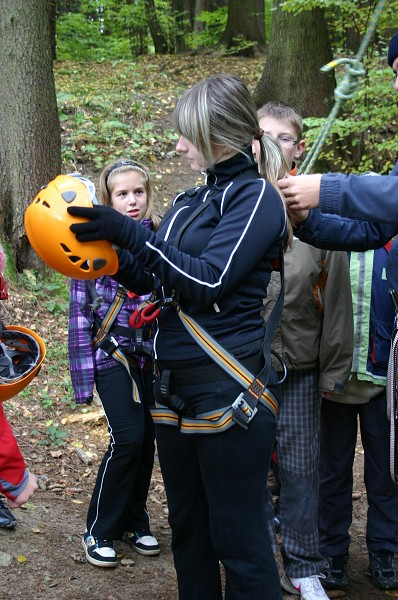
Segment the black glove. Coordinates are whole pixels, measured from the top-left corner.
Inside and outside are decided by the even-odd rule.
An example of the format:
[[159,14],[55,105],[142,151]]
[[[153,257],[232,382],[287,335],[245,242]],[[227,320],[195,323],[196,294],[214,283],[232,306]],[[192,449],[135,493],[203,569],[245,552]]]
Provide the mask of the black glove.
[[123,231],[127,221],[132,221],[131,219],[122,215],[110,206],[99,205],[91,208],[71,206],[67,208],[68,213],[74,216],[83,217],[90,220],[86,222],[72,224],[69,229],[76,235],[76,239],[80,242],[84,242],[102,240],[107,240],[123,248]]

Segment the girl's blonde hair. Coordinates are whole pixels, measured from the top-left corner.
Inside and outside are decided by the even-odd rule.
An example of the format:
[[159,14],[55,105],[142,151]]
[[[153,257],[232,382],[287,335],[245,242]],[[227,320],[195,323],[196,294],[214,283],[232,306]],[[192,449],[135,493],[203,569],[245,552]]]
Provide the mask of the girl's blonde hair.
[[[269,135],[265,142],[259,134],[259,126],[256,106],[248,89],[242,80],[226,73],[212,76],[188,89],[178,100],[174,112],[174,123],[177,131],[194,145],[210,166],[214,163],[214,151],[216,146],[244,154],[252,162],[251,146],[254,139],[258,139],[261,147],[261,155],[258,159],[260,174],[269,180],[276,188],[285,206],[285,199],[276,184],[277,179],[285,176],[288,169],[286,161],[278,144],[273,142]],[[292,237],[292,228],[288,218],[288,245]],[[277,173],[283,173],[282,177],[277,177]]]
[[159,215],[155,212],[154,201],[154,195],[149,173],[145,166],[135,161],[127,159],[120,158],[112,161],[102,170],[99,182],[99,201],[103,204],[111,206],[111,196],[109,186],[114,175],[131,171],[135,171],[141,174],[144,180],[145,188],[147,196],[147,209],[144,216],[145,219],[151,219],[153,223],[153,228],[155,231],[159,228],[160,219]]
[[260,157],[257,157],[260,175],[269,180],[279,194],[284,204],[287,216],[287,226],[288,234],[286,242],[284,246],[285,249],[291,246],[293,236],[293,232],[291,220],[291,216],[284,197],[277,184],[278,180],[285,178],[289,173],[289,166],[285,156],[277,140],[273,137],[260,130],[259,134],[257,137],[260,147]]

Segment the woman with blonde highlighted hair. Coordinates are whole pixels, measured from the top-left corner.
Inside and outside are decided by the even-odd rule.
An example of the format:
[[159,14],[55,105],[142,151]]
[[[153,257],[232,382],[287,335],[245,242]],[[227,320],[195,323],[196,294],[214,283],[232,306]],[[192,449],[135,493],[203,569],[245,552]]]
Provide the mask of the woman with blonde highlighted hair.
[[[256,138],[261,146],[260,166],[263,174],[274,155],[259,128],[255,106],[246,85],[237,77],[223,74],[213,76],[187,90],[177,102],[174,115],[179,138],[175,149],[189,161],[192,171],[205,173],[206,184],[179,194],[162,220],[157,234],[150,232],[104,206],[87,209],[69,209],[70,214],[83,216],[90,221],[70,226],[79,241],[106,239],[119,246],[120,269],[116,275],[141,292],[155,290],[158,313],[158,330],[155,341],[155,405],[151,410],[155,423],[158,452],[168,500],[174,560],[177,573],[180,600],[222,600],[220,562],[225,570],[225,600],[280,600],[281,595],[278,571],[267,531],[266,504],[266,476],[275,438],[277,395],[266,334],[271,334],[272,326],[265,330],[261,314],[272,270],[289,238],[287,217],[281,195],[259,172],[250,147]],[[247,374],[247,385],[235,380],[236,373]],[[234,365],[234,375],[225,371],[226,363]]]

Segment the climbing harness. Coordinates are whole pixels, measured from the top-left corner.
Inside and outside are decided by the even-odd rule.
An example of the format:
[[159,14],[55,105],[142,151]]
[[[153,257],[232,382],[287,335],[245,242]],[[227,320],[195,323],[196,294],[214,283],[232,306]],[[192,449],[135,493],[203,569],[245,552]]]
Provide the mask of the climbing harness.
[[343,58],[334,60],[321,68],[321,72],[327,72],[341,64],[345,64],[345,74],[341,82],[336,88],[334,93],[335,99],[335,103],[323,127],[320,131],[314,143],[306,157],[300,166],[297,174],[305,174],[310,172],[332,127],[334,121],[343,103],[354,96],[359,86],[360,80],[366,73],[365,68],[361,62],[365,53],[367,47],[373,34],[380,16],[386,2],[386,0],[379,0],[368,26],[367,30],[356,55],[354,59]]
[[95,280],[90,281],[90,292],[92,301],[90,305],[93,310],[96,329],[95,335],[93,339],[94,349],[99,348],[108,356],[112,356],[126,368],[132,381],[133,389],[133,398],[136,403],[141,402],[137,385],[131,372],[138,370],[138,364],[135,358],[124,352],[114,336],[118,334],[124,337],[134,340],[134,352],[138,352],[143,353],[148,352],[143,344],[143,340],[148,340],[152,335],[152,330],[138,328],[124,327],[114,324],[119,313],[122,308],[128,294],[138,297],[136,294],[130,294],[123,286],[119,285],[117,292],[101,323],[93,309],[101,303],[101,299],[98,295],[95,286]]
[[[179,426],[182,433],[217,433],[225,431],[236,423],[246,429],[258,410],[257,405],[262,403],[275,417],[278,411],[278,402],[275,396],[267,387],[271,372],[271,340],[280,319],[283,307],[284,285],[283,253],[279,258],[279,266],[281,282],[279,294],[266,326],[263,344],[264,366],[256,377],[191,317],[185,313],[176,301],[172,303],[183,325],[203,350],[211,357],[213,362],[241,385],[244,389],[230,406],[199,414],[193,417],[183,414],[186,407],[184,402],[181,398],[170,394],[170,378],[173,372],[166,370],[160,379],[160,391],[165,401],[165,406],[157,402],[151,412],[154,422],[158,424]],[[276,356],[283,366],[283,376],[275,385],[282,383],[287,375],[286,367],[282,359]],[[211,378],[206,378],[209,383]]]
[[[171,393],[170,384],[173,372],[167,369],[162,372],[154,387],[159,386],[164,403],[157,401],[150,411],[155,424],[178,426],[183,433],[217,433],[227,430],[236,423],[245,429],[258,411],[257,404],[262,404],[275,416],[278,410],[278,400],[267,387],[271,373],[271,340],[282,315],[284,292],[284,262],[282,249],[279,255],[273,262],[273,269],[279,270],[281,283],[278,297],[273,307],[265,329],[263,344],[264,367],[256,377],[191,317],[184,312],[175,297],[164,299],[154,306],[153,311],[144,309],[148,316],[167,305],[174,307],[183,325],[194,339],[212,360],[212,364],[204,368],[208,370],[204,377],[202,368],[182,369],[189,381],[197,383],[204,380],[208,383],[215,381],[214,374],[219,367],[239,383],[244,389],[230,406],[191,416],[185,412],[187,408],[184,400]],[[172,244],[179,249],[187,230],[194,222],[209,206],[209,194],[204,200],[191,214],[179,230]],[[280,381],[272,383],[276,386],[286,378],[286,367],[281,358],[277,357],[283,366],[283,376]],[[243,180],[250,176],[245,171],[234,179]],[[176,383],[181,377],[181,370],[176,370],[175,375]],[[171,217],[180,207],[175,205]],[[185,192],[189,196],[197,190]]]

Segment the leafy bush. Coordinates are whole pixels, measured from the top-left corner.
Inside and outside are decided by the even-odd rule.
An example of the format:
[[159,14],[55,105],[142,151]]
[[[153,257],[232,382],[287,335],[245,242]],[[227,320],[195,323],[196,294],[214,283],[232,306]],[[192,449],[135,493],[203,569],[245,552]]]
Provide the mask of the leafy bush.
[[217,46],[226,26],[228,13],[227,6],[223,6],[212,12],[206,11],[202,11],[196,20],[204,24],[204,29],[200,31],[191,34],[187,36],[187,43],[191,49],[205,48],[209,48]]

